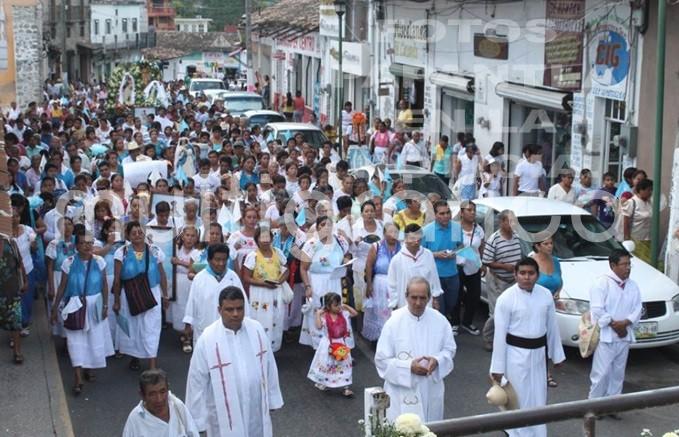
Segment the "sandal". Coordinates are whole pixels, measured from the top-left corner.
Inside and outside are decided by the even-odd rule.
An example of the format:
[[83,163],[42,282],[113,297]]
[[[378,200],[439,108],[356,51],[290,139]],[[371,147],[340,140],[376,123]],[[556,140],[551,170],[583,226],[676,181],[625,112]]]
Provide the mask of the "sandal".
[[548,387],[553,388],[554,388],[558,387],[558,383],[550,374],[547,379],[547,383]]
[[193,353],[192,352],[192,345],[190,340],[187,340],[183,342],[182,347],[182,351],[187,354]]
[[354,398],[354,394],[352,390],[348,388],[345,388],[342,393],[342,395],[346,398]]
[[81,384],[78,384],[74,385],[72,389],[74,396],[79,396],[82,392],[83,386],[82,382]]
[[122,359],[124,355],[118,351],[116,351],[114,357],[116,359]]
[[86,381],[91,382],[95,382],[96,380],[96,376],[93,372],[89,371],[85,371],[87,372],[84,372],[84,377]]
[[14,362],[15,364],[20,365],[24,363],[24,358],[22,354],[18,354],[16,352],[14,355]]
[[139,359],[135,358],[132,358],[129,364],[129,369],[135,371],[139,371],[141,368]]
[[327,389],[327,387],[319,383],[316,383],[315,386],[318,390],[322,391],[326,391]]

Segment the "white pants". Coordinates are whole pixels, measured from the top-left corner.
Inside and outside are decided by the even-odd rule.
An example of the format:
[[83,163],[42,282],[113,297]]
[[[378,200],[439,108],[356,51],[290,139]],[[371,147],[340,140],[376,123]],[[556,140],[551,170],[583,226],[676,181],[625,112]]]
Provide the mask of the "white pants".
[[621,394],[623,386],[626,365],[629,351],[630,343],[625,341],[615,341],[610,343],[599,343],[594,353],[590,376],[591,384],[589,395],[589,399]]

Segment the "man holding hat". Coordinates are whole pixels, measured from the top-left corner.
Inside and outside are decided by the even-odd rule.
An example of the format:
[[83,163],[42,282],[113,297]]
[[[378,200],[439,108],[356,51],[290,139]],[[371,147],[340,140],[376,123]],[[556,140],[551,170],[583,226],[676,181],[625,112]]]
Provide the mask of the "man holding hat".
[[630,255],[626,250],[616,249],[609,255],[609,264],[611,271],[603,275],[597,282],[590,291],[590,305],[592,321],[600,327],[599,342],[594,354],[590,376],[591,384],[589,395],[589,399],[621,394],[623,385],[626,365],[630,344],[635,341],[634,328],[640,321],[642,310],[642,306],[639,288],[635,282],[629,278],[631,269]]
[[[490,371],[492,378],[501,385],[509,381],[517,394],[520,408],[524,409],[545,406],[547,400],[546,353],[557,367],[564,361],[565,357],[556,320],[554,300],[548,289],[536,284],[539,274],[538,262],[531,258],[524,258],[516,264],[514,271],[516,283],[501,294],[497,300],[495,308],[495,327],[492,357]],[[507,430],[509,436],[533,436],[538,437],[547,436],[547,429],[545,424],[536,426]]]

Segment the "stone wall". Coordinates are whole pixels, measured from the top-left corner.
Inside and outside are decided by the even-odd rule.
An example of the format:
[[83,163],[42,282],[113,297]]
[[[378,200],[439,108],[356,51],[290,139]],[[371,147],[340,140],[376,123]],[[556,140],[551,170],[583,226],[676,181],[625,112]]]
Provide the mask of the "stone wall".
[[15,45],[16,75],[16,99],[18,106],[23,108],[32,101],[40,102],[42,98],[42,91],[43,79],[41,75],[42,56],[43,52],[42,41],[42,8],[39,1],[35,6],[12,6],[13,20],[13,29]]

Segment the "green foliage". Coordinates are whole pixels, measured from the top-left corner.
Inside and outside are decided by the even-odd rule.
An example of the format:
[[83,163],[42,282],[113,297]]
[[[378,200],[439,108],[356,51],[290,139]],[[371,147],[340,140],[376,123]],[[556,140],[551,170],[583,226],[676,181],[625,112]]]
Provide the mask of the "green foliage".
[[118,101],[120,85],[127,72],[134,78],[135,86],[135,105],[140,107],[145,105],[143,92],[146,86],[152,81],[161,79],[161,73],[157,63],[144,60],[133,63],[127,63],[117,66],[112,72],[108,80],[107,85],[108,92],[107,109],[111,110],[118,105]]

